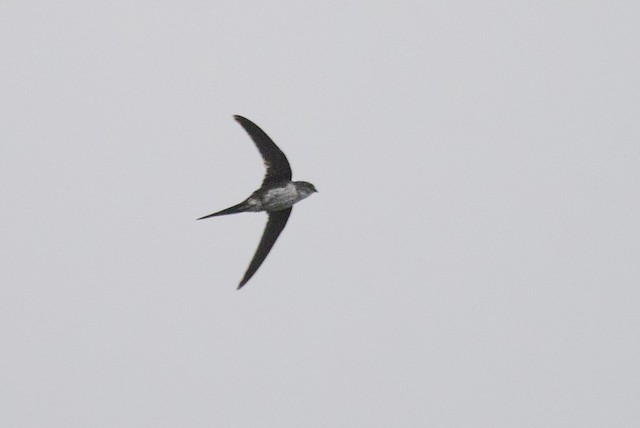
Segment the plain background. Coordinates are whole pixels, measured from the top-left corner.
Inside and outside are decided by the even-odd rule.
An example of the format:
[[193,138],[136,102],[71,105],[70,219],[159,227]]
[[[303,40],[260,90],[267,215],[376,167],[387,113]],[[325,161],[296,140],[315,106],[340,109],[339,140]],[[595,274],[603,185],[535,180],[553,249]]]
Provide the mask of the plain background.
[[[0,155],[0,425],[28,427],[414,427],[441,426],[640,427],[640,48],[640,7],[636,1],[343,1],[77,1],[4,1],[0,4],[1,70]],[[261,184],[263,169],[259,153],[231,115],[239,113],[257,122],[287,153],[296,179],[313,182],[321,192],[295,206],[289,223],[262,268],[242,291],[235,291],[259,240],[267,217],[261,213],[194,221],[198,217],[240,202]]]

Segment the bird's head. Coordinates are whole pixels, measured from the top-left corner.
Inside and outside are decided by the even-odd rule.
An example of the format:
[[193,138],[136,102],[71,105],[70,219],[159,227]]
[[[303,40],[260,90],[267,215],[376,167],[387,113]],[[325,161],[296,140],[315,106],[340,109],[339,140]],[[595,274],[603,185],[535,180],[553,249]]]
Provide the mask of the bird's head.
[[296,188],[300,194],[301,193],[304,197],[307,197],[314,193],[318,192],[314,186],[314,185],[308,182],[302,181],[296,181],[295,184]]

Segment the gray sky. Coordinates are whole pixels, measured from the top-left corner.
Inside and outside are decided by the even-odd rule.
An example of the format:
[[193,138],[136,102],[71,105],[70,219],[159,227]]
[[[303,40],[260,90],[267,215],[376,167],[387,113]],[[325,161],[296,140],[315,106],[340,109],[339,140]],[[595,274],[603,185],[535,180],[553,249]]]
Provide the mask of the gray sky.
[[[640,201],[640,7],[637,2],[565,1],[511,2],[497,1],[377,2],[314,2],[37,2],[1,2],[0,226],[0,426],[98,427],[221,426],[227,427],[640,426]],[[262,213],[194,221],[198,217],[240,202],[261,184],[263,169],[259,153],[231,114],[241,114],[257,122],[287,153],[296,179],[314,182],[320,193],[300,203],[264,265],[242,291],[235,291],[261,236],[266,218]]]

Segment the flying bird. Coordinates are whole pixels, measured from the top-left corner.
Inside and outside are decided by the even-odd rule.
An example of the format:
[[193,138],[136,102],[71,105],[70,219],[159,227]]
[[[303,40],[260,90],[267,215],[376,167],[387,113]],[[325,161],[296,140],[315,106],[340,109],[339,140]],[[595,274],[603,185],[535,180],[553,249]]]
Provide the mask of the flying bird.
[[212,217],[245,212],[254,212],[267,211],[268,219],[263,235],[252,260],[244,276],[239,284],[238,289],[242,288],[255,273],[264,261],[287,222],[294,204],[306,198],[317,191],[312,183],[301,181],[292,181],[292,172],[288,161],[285,155],[262,129],[251,121],[236,114],[233,118],[242,126],[252,139],[262,156],[266,169],[266,173],[260,188],[254,192],[243,202],[228,208],[200,218],[198,220]]

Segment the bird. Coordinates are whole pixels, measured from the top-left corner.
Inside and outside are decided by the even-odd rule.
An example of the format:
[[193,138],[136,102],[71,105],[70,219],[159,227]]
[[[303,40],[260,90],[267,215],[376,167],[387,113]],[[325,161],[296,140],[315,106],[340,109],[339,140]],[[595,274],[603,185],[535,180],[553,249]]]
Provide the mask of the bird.
[[240,124],[249,135],[255,144],[263,159],[266,171],[261,187],[240,203],[222,210],[199,218],[197,220],[220,216],[245,212],[258,212],[265,211],[268,215],[268,220],[261,239],[254,255],[244,275],[237,288],[239,290],[250,280],[264,261],[287,223],[294,204],[318,192],[312,183],[304,181],[292,181],[292,171],[289,163],[285,155],[266,133],[252,121],[239,115],[233,115],[234,119]]

